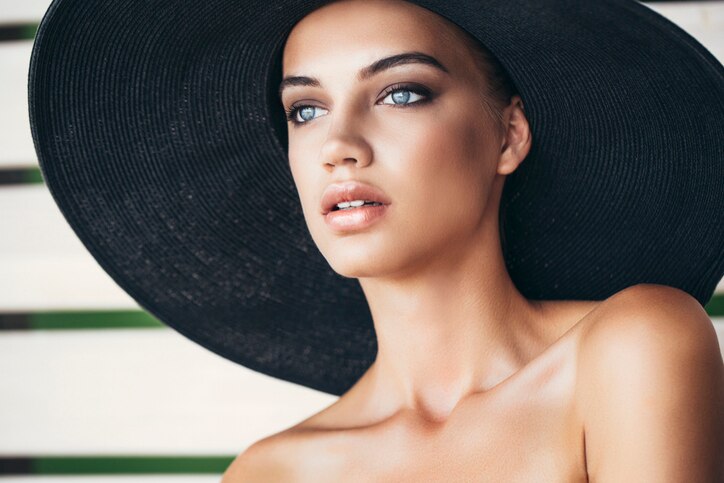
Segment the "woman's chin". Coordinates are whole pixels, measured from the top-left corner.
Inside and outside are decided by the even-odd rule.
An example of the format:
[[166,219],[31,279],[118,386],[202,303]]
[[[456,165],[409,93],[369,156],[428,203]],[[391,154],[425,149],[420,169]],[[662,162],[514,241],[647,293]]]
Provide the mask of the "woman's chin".
[[348,278],[373,277],[386,271],[384,266],[382,266],[373,254],[366,256],[362,254],[356,254],[353,258],[336,257],[332,260],[327,259],[331,267],[338,275]]
[[349,278],[380,278],[385,277],[403,270],[410,262],[409,258],[400,256],[400,253],[393,250],[366,250],[362,249],[352,253],[343,254],[335,253],[326,259],[330,266],[335,272],[341,276]]

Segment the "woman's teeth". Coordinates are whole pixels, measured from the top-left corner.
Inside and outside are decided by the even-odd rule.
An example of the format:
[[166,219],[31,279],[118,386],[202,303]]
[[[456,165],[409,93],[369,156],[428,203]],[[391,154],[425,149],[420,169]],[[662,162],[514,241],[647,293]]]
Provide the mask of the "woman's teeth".
[[338,203],[336,206],[337,210],[348,209],[358,207],[364,205],[371,205],[376,206],[381,205],[381,203],[361,200],[354,200],[356,201],[344,202]]

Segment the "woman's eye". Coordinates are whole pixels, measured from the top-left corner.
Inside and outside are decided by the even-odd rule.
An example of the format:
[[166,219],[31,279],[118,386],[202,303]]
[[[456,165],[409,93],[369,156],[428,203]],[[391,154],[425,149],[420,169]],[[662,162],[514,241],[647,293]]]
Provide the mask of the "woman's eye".
[[[427,93],[421,91],[415,88],[407,87],[398,87],[390,90],[388,95],[383,100],[390,98],[392,101],[391,103],[383,102],[383,104],[403,105],[417,103],[420,99],[424,99],[427,97]],[[416,95],[418,99],[414,100]],[[410,102],[411,98],[414,101]]]
[[293,107],[287,110],[286,111],[286,116],[288,120],[294,124],[304,124],[311,120],[315,119],[315,110],[319,110],[326,111],[326,110],[316,106],[306,105],[301,105],[303,106]]
[[[394,85],[387,89],[385,97],[382,100],[382,104],[398,106],[403,108],[413,104],[423,103],[430,99],[430,92],[421,87],[414,86]],[[326,109],[311,105],[299,105],[285,110],[287,120],[296,126],[308,123],[316,118],[315,114],[316,110],[327,111]],[[393,102],[383,102],[389,98]]]

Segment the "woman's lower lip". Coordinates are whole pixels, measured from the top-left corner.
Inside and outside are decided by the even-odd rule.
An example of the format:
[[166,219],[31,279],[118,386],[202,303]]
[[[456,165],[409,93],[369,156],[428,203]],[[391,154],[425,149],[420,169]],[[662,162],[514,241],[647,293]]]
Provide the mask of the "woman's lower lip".
[[325,215],[325,221],[329,226],[338,231],[353,231],[365,228],[369,226],[381,218],[387,210],[387,205],[364,205],[359,207],[347,209],[331,211]]

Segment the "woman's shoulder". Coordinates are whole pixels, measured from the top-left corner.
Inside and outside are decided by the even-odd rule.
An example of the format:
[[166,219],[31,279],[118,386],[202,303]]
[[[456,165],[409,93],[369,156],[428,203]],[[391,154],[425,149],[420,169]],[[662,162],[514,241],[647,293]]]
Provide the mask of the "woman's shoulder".
[[717,343],[716,332],[712,322],[705,310],[694,297],[684,291],[674,287],[649,283],[630,286],[612,295],[602,304],[596,315],[584,329],[581,340],[582,364],[593,363],[606,355],[618,357],[624,355],[621,351],[625,349],[634,349],[634,354],[649,349],[655,349],[657,344],[675,344],[676,346],[707,345],[712,346],[711,342]]
[[224,473],[220,483],[238,483],[243,482],[258,483],[288,481],[298,481],[297,465],[294,459],[300,452],[302,439],[289,429],[257,441],[237,456]]
[[[577,401],[582,417],[588,472],[595,480],[618,481],[636,476],[659,481],[673,481],[674,475],[688,481],[706,481],[693,476],[699,470],[702,476],[717,473],[715,451],[720,451],[723,420],[721,408],[724,403],[724,364],[715,329],[705,310],[694,297],[677,288],[656,284],[640,284],[624,289],[609,298],[581,336],[578,361]],[[701,467],[692,467],[690,461],[702,462]]]
[[[262,440],[256,442],[247,448],[235,458],[222,475],[221,483],[238,483],[247,481],[252,482],[263,482],[265,477],[267,479],[269,474],[279,470],[279,466],[271,459],[271,455],[268,450],[269,446],[264,444]],[[276,479],[284,475],[275,474]]]
[[658,284],[638,284],[622,290],[608,298],[599,308],[595,316],[583,327],[579,342],[578,357],[579,385],[583,391],[594,392],[600,390],[599,383],[612,382],[627,377],[643,376],[657,369],[666,369],[669,364],[685,361],[692,357],[707,357],[715,362],[722,359],[715,328],[706,311],[693,296],[677,288]]
[[342,481],[352,481],[347,474],[346,459],[340,455],[341,448],[349,448],[342,432],[303,427],[298,424],[290,428],[262,439],[253,444],[237,457],[224,473],[221,483],[272,483],[285,482],[306,483],[318,483]]

